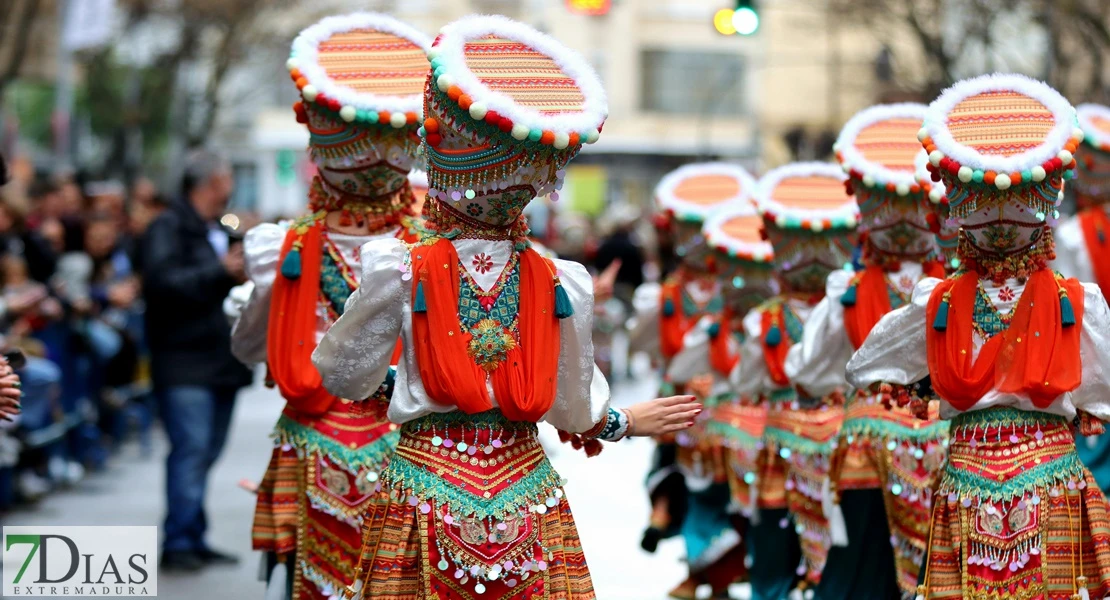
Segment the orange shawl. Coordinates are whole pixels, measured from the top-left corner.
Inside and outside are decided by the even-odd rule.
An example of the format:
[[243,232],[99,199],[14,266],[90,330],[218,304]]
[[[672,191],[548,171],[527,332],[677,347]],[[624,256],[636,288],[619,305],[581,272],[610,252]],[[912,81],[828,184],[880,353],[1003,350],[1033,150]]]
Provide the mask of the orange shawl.
[[[450,240],[442,239],[430,246],[418,246],[412,250],[414,299],[421,283],[427,311],[412,313],[414,345],[421,380],[430,398],[441,405],[454,406],[469,415],[494,408],[487,390],[487,373],[470,358],[467,347],[473,337],[462,328],[458,314],[460,286],[459,259]],[[555,317],[554,267],[531,248],[521,253],[518,321],[519,341],[489,376],[500,411],[511,421],[539,421],[550,408],[555,398],[560,338],[559,320]]]
[[727,377],[739,362],[739,356],[730,349],[729,341],[732,333],[733,321],[733,313],[731,309],[726,307],[716,323],[717,327],[716,332],[710,336],[709,356],[711,365],[720,375]]
[[[874,265],[867,267],[852,284],[856,289],[855,301],[844,308],[844,321],[847,334],[854,348],[858,349],[878,321],[886,314],[892,310],[885,274],[881,267]],[[943,266],[936,261],[923,264],[923,275],[943,279],[945,275]]]
[[1095,280],[1103,292],[1105,297],[1110,291],[1110,259],[1107,255],[1108,248],[1107,237],[1110,233],[1110,216],[1099,206],[1082,211],[1079,215],[1079,221]]
[[682,299],[682,282],[684,278],[679,277],[663,284],[661,293],[660,332],[660,346],[663,357],[668,360],[674,357],[682,350],[684,337],[695,323],[695,319],[684,313]]
[[[771,379],[776,385],[784,387],[789,385],[790,381],[785,372],[785,360],[788,352],[794,341],[790,339],[785,323],[784,310],[788,309],[784,301],[773,301],[769,306],[761,311],[761,342],[766,365]],[[773,344],[768,343],[768,335],[774,327],[778,327],[778,342]]]
[[[981,348],[978,356],[973,361],[973,313],[979,283],[975,273],[970,272],[941,282],[931,295],[926,309],[927,355],[932,384],[938,395],[958,410],[967,411],[996,386],[1000,392],[1026,394],[1037,408],[1046,408],[1061,394],[1075,389],[1081,382],[1082,363],[1079,354],[1084,295],[1081,284],[1073,279],[1059,279],[1047,268],[1031,275],[1016,306],[1008,329],[990,338]],[[1060,290],[1065,292],[1073,307],[1076,324],[1064,327],[1061,316]],[[933,325],[939,310],[948,310],[947,326],[939,332]]]

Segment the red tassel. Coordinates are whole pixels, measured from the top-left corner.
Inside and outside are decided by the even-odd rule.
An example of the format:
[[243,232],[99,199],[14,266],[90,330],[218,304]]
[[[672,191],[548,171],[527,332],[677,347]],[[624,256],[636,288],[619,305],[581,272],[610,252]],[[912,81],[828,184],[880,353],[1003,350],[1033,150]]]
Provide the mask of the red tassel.
[[346,209],[341,211],[340,220],[340,225],[344,227],[348,227],[352,225],[352,220],[350,212]]
[[589,457],[597,456],[603,449],[603,443],[596,439],[590,439],[585,442],[584,446],[586,454]]
[[557,430],[558,435],[561,443],[566,443],[570,442],[572,434],[562,430]]

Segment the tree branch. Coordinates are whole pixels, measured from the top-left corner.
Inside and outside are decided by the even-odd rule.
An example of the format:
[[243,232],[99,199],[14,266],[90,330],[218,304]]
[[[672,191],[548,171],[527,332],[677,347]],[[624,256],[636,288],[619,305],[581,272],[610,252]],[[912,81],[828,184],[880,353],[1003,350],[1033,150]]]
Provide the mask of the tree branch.
[[15,30],[12,35],[13,41],[7,63],[0,71],[0,104],[3,103],[4,92],[6,88],[19,74],[23,62],[27,53],[33,23],[40,7],[40,0],[26,0],[22,3],[24,8],[17,21],[13,26]]

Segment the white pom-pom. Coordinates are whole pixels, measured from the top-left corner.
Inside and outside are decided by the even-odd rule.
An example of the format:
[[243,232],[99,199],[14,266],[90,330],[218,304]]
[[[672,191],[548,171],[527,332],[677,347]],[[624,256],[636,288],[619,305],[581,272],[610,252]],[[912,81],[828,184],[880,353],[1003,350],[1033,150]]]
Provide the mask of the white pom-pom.
[[291,71],[294,69],[298,68],[299,63],[296,59],[291,57],[287,60],[286,65],[287,70]]
[[910,184],[903,182],[896,185],[896,193],[901,196],[908,195],[910,190]]
[[553,144],[556,149],[566,149],[569,145],[569,134],[564,132],[560,132],[555,134]]
[[597,129],[590,129],[586,134],[586,140],[585,138],[586,143],[591,144],[595,143],[599,139],[600,133]]
[[339,112],[339,116],[346,122],[353,122],[357,115],[357,111],[354,106],[347,105],[341,108]]
[[529,128],[521,124],[514,124],[511,130],[511,134],[514,139],[519,140],[523,140],[527,138],[529,133]]
[[1065,149],[1060,151],[1057,156],[1062,162],[1065,167],[1071,163],[1073,159],[1073,156],[1071,152]]
[[767,259],[767,253],[763,250],[755,250],[752,255],[753,260],[757,262],[765,262]]
[[436,81],[437,86],[439,90],[443,92],[447,92],[450,87],[454,84],[453,78],[447,74],[442,74]]
[[1011,187],[1012,182],[1008,174],[998,174],[995,179],[995,183],[996,187],[1000,190],[1005,190]]
[[928,136],[928,131],[926,127],[921,127],[917,133],[917,137],[918,141],[923,142]]
[[846,227],[852,228],[856,227],[857,223],[857,218],[853,215],[845,218],[844,222]]
[[1074,128],[1072,134],[1072,138],[1078,142],[1084,141],[1085,136],[1084,131],[1080,128]]
[[1033,181],[1038,182],[1042,181],[1046,178],[1047,174],[1043,167],[1038,165],[1032,168],[1031,171]]
[[844,173],[848,174],[851,170],[851,166],[847,163],[843,163],[842,162],[841,167]]
[[401,112],[393,112],[390,117],[390,124],[395,128],[400,128],[404,126],[407,122],[407,118],[405,114]]
[[305,100],[309,102],[313,102],[316,98],[318,94],[316,87],[311,85],[307,85],[301,90],[302,96]]
[[862,179],[863,184],[868,187],[874,187],[876,182],[874,177],[870,174],[865,174]]
[[429,61],[433,60],[439,56],[441,52],[440,47],[431,47],[426,54]]
[[483,120],[487,114],[488,110],[485,104],[481,102],[473,102],[469,109],[469,113],[472,118],[476,120]]
[[780,228],[785,228],[787,221],[786,217],[783,215],[778,215],[775,219],[775,225]]
[[814,232],[821,232],[824,228],[823,222],[819,220],[815,220],[811,222],[811,230]]
[[942,195],[941,190],[935,187],[930,190],[929,194],[929,198],[932,203],[937,204],[941,202],[943,196]]
[[973,169],[967,166],[961,166],[958,171],[957,176],[960,181],[966,183],[971,181],[973,177]]
[[935,150],[929,154],[929,161],[934,167],[939,166],[940,162],[944,158],[944,154],[937,150]]

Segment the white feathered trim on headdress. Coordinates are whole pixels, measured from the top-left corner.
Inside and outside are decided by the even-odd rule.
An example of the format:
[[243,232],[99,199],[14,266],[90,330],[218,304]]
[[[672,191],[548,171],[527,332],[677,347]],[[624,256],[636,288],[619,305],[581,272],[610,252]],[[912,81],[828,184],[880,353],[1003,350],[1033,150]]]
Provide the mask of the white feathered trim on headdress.
[[[757,187],[754,178],[741,166],[720,162],[696,163],[685,165],[665,175],[657,186],[655,192],[656,199],[661,208],[673,212],[676,218],[682,221],[702,223],[710,216],[719,210],[731,204],[742,203],[749,203]],[[712,204],[702,204],[686,200],[675,195],[675,191],[682,182],[688,179],[708,175],[722,175],[732,177],[737,181],[739,190],[737,195]]]
[[781,229],[801,229],[804,223],[808,223],[810,229],[815,232],[836,228],[854,228],[858,224],[859,216],[858,206],[852,197],[845,195],[843,203],[823,209],[808,209],[785,206],[773,199],[775,189],[788,179],[817,177],[830,179],[840,186],[847,178],[840,168],[834,164],[821,162],[800,162],[785,165],[772,170],[763,176],[759,181],[755,198],[756,208],[765,220],[773,221],[774,225]]
[[[904,196],[910,194],[910,188],[917,183],[912,171],[896,169],[866,158],[855,144],[855,140],[864,129],[882,122],[895,119],[914,119],[923,122],[927,107],[923,104],[911,103],[878,105],[862,110],[851,118],[842,129],[834,146],[834,150],[839,157],[841,166],[846,174],[854,171],[860,174],[863,184],[869,187],[883,187],[889,184],[895,184],[897,194]],[[906,140],[907,145],[920,145],[913,136]]]

